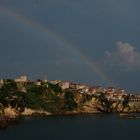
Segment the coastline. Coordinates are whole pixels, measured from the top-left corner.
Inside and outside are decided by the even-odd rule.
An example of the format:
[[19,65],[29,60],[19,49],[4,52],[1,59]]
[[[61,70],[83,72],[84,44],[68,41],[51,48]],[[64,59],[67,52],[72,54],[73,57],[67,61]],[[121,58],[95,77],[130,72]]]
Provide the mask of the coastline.
[[4,110],[6,110],[5,113],[7,114],[0,117],[0,129],[4,129],[8,127],[10,125],[22,119],[18,119],[20,118],[31,117],[41,117],[56,116],[65,116],[80,115],[95,114],[102,114],[102,112],[97,111],[93,112],[77,111],[78,110],[62,112],[51,113],[46,111],[38,110],[34,110],[29,108],[25,108],[25,110],[24,111],[20,113],[14,109],[10,107],[9,107]]
[[51,113],[44,111],[39,110],[25,109],[25,111],[19,114],[19,113],[14,115],[16,116],[9,115],[11,116],[4,116],[6,115],[0,116],[0,129],[4,129],[8,127],[9,125],[14,124],[20,121],[21,120],[23,120],[20,118],[31,117],[41,117],[56,116],[65,116],[80,115],[98,114],[118,114],[119,117],[125,119],[135,119],[140,118],[139,116],[133,114],[133,113],[140,114],[140,112],[126,112],[128,113],[121,112],[123,113],[119,112],[108,112],[108,113],[96,111],[94,112],[87,112],[83,111],[85,112],[75,110],[73,111],[59,112],[55,113]]
[[23,117],[29,116],[33,117],[38,116],[66,116],[73,115],[96,114],[109,114],[118,113],[116,114],[124,113],[128,114],[133,113],[140,112],[140,96],[127,94],[124,90],[115,90],[115,88],[111,87],[105,89],[101,87],[95,87],[82,84],[60,81],[52,81],[48,82],[41,80],[31,81],[25,80],[24,82],[21,76],[21,79],[16,80],[10,79],[4,79],[1,85],[0,91],[1,95],[0,108],[0,129],[4,128],[8,126],[13,122]]

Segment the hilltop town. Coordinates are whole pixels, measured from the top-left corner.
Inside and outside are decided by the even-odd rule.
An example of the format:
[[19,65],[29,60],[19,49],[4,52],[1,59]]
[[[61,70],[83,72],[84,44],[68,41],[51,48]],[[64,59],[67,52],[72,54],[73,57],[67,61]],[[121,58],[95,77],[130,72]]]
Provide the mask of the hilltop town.
[[117,90],[113,87],[104,88],[100,86],[92,86],[65,81],[57,80],[53,80],[49,81],[46,79],[39,79],[32,81],[26,76],[20,76],[19,78],[13,79],[1,79],[0,82],[0,122],[6,122],[6,120],[14,119],[19,116],[40,115],[59,115],[72,114],[95,113],[102,113],[107,112],[105,113],[118,112],[140,112],[140,95],[129,94],[123,89]]

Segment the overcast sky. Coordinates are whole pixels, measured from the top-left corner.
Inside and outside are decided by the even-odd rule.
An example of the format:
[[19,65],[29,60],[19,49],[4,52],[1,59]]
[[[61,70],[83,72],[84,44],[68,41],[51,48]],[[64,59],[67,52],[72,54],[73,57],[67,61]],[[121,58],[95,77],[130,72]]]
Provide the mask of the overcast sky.
[[140,9],[139,7],[140,1],[138,0],[66,0],[0,0],[0,78],[10,77],[12,78],[25,74],[32,78],[43,78],[46,76],[50,79],[59,79],[68,81],[72,81],[94,85],[109,86],[115,86],[118,88],[123,88],[130,92],[140,93],[140,38],[140,15],[139,17]]

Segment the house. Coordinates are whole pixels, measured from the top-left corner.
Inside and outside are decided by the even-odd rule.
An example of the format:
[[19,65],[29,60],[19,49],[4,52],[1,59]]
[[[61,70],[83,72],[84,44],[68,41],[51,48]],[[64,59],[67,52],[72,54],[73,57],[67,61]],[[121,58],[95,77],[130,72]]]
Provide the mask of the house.
[[20,77],[15,79],[15,82],[19,82],[24,83],[28,82],[30,80],[26,77],[28,76],[20,76]]
[[84,88],[80,90],[84,91],[82,92],[84,93],[88,93],[89,92],[89,88],[87,87]]
[[107,89],[107,93],[110,94],[114,94],[116,90],[115,89],[114,87],[108,87]]
[[51,80],[50,83],[56,85],[54,84],[58,84],[62,82],[59,80]]
[[119,94],[124,95],[126,94],[126,91],[123,89],[119,89],[118,93],[119,91]]
[[1,85],[4,84],[4,80],[2,79],[0,79],[0,83]]
[[95,87],[92,87],[90,90],[91,93],[94,94],[98,91],[97,90]]
[[86,85],[82,84],[77,84],[76,87],[77,91],[78,90],[86,88]]
[[35,85],[40,86],[41,86],[42,82],[41,81],[37,81],[36,80]]
[[116,98],[116,96],[115,98],[113,93],[106,93],[105,96],[109,99],[111,99]]
[[140,98],[138,97],[130,97],[129,102],[129,106],[132,108],[139,110],[140,108]]
[[0,81],[0,89],[4,83],[4,80],[2,78]]
[[44,79],[43,82],[46,83],[49,81],[46,79]]
[[41,79],[37,79],[34,83],[35,85],[40,86],[41,86],[43,81]]
[[76,85],[78,84],[75,83],[70,83],[70,88],[75,89],[76,89]]
[[101,86],[97,86],[95,87],[96,91],[97,92],[103,92],[103,88]]
[[62,82],[58,85],[64,90],[64,89],[68,89],[70,87],[70,83],[68,82]]
[[105,87],[103,90],[103,93],[107,93],[107,89]]

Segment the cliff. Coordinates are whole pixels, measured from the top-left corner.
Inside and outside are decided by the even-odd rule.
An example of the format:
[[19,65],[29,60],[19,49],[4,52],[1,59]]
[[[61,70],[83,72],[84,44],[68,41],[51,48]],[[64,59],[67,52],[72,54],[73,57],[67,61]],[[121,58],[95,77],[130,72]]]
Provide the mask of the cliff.
[[14,120],[20,116],[26,116],[43,115],[47,116],[48,115],[65,115],[70,114],[93,113],[99,113],[124,112],[128,113],[133,112],[140,112],[140,98],[138,95],[134,95],[126,94],[123,90],[115,91],[115,89],[111,87],[107,89],[104,89],[100,87],[93,87],[85,85],[71,83],[67,82],[57,81],[51,83],[47,82],[40,81],[36,83],[37,82],[16,82],[10,79],[11,80],[5,80],[3,84],[0,88],[0,126],[2,127],[6,124],[8,120]]

